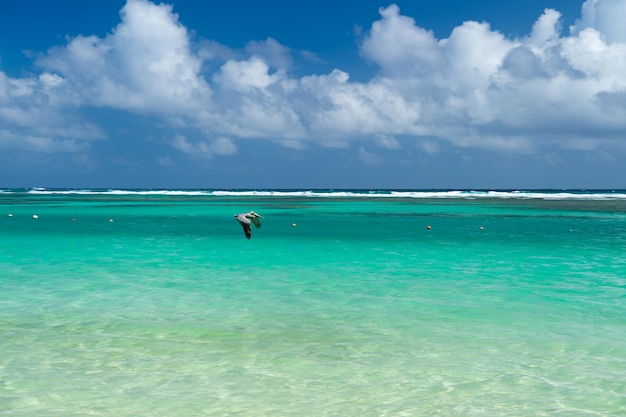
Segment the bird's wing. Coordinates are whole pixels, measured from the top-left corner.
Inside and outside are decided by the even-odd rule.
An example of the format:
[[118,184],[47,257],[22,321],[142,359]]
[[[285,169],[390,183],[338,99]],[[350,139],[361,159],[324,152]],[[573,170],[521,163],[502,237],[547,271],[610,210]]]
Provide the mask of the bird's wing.
[[243,224],[242,222],[242,225],[246,238],[249,239],[251,238],[251,227],[249,223],[247,224]]
[[259,228],[261,227],[261,224],[258,218],[254,216],[252,217],[251,218],[252,221],[258,229]]

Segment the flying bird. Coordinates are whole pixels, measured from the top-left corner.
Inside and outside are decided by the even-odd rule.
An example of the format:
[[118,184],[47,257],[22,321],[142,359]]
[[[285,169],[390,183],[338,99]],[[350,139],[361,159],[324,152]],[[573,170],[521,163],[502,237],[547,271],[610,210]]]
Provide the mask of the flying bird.
[[260,228],[261,224],[259,218],[263,219],[263,217],[253,211],[246,213],[238,214],[234,216],[243,228],[246,238],[249,239],[251,238],[251,222],[254,223],[255,227]]

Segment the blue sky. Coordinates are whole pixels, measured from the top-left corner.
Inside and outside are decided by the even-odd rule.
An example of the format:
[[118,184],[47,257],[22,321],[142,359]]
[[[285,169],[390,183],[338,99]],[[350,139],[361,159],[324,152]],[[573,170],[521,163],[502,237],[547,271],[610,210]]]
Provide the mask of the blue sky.
[[626,188],[626,0],[424,1],[324,0],[309,2],[243,0],[234,2],[119,0],[6,0],[0,3],[0,187],[302,188]]

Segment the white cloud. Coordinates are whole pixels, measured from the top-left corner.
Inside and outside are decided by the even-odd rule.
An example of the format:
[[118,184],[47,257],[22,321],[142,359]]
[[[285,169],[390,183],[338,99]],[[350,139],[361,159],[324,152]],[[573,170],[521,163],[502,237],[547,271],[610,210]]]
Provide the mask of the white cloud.
[[374,153],[367,151],[363,146],[359,146],[358,151],[358,158],[364,163],[368,165],[378,165],[382,164],[383,161],[381,157]]
[[210,142],[200,141],[192,142],[182,135],[177,135],[170,141],[170,145],[176,149],[194,157],[205,158],[209,159],[216,155],[233,155],[239,150],[231,139],[224,137],[218,138]]
[[218,155],[230,155],[237,154],[238,150],[234,142],[229,138],[225,137],[221,137],[214,140],[211,145],[212,152]]
[[498,70],[508,52],[515,46],[514,42],[506,39],[500,33],[491,31],[488,24],[469,21],[454,29],[450,37],[441,43],[441,47],[445,52],[448,62],[447,66],[449,81],[454,83],[452,89],[456,88],[473,89],[478,88],[483,90],[488,88],[492,77]]
[[418,142],[418,148],[424,152],[428,154],[436,154],[440,151],[440,147],[439,144],[433,141],[429,140],[423,140]]
[[181,135],[177,135],[171,140],[171,145],[178,150],[195,157],[200,157],[209,158],[213,156],[209,145],[205,142],[201,142],[193,143],[188,140],[185,136]]
[[297,82],[287,78],[284,70],[279,70],[270,74],[270,66],[257,55],[245,60],[239,61],[229,60],[213,75],[215,111],[202,111],[196,114],[193,123],[205,130],[220,135],[236,136],[246,138],[261,138],[279,141],[286,140],[292,141],[303,138],[305,134],[300,117],[290,99]]
[[364,40],[361,50],[363,56],[381,66],[385,73],[395,76],[405,76],[406,74],[429,77],[432,71],[441,67],[444,57],[432,32],[417,26],[412,18],[400,15],[400,9],[395,5],[379,9],[382,18],[380,21],[374,22],[369,34]]
[[0,129],[0,149],[5,150],[14,149],[21,150],[34,151],[42,153],[56,153],[60,152],[64,153],[68,152],[70,153],[84,150],[86,146],[84,142],[65,138],[61,139],[57,139],[49,136],[36,136],[17,134],[8,130]]
[[199,59],[206,61],[210,61],[214,60],[221,61],[225,61],[237,59],[237,52],[225,45],[223,45],[216,41],[212,40],[202,40],[199,42],[197,55]]
[[[618,39],[613,19],[600,22],[596,15],[589,27],[576,31],[570,36],[561,36],[560,13],[548,9],[538,19],[529,36],[523,39],[507,39],[501,33],[491,30],[486,23],[466,22],[454,29],[448,39],[434,40],[431,34],[416,26],[412,20],[398,15],[398,7],[392,6],[381,11],[382,20],[374,24],[363,44],[363,55],[380,66],[388,90],[420,110],[420,119],[402,125],[407,134],[419,135],[420,131],[447,139],[460,146],[476,146],[528,152],[559,143],[563,146],[568,142],[601,144],[608,129],[616,133],[626,128],[626,120],[623,116],[626,103],[623,99],[626,81],[622,74],[626,73],[626,43],[607,43],[604,38]],[[612,5],[616,15],[626,18],[626,9],[609,0],[597,0],[585,2],[586,16]],[[399,45],[410,45],[404,55],[398,49]],[[599,98],[614,95],[609,104]],[[374,80],[367,85],[371,89],[380,80]],[[417,47],[423,48],[419,54],[412,52]],[[425,67],[429,73],[420,75]]]
[[0,72],[0,149],[5,150],[13,149],[46,153],[63,152],[79,152],[86,149],[90,141],[103,139],[106,135],[101,128],[73,113],[64,112],[59,103],[68,101],[68,98],[61,98],[60,93],[66,93],[63,79],[53,74],[43,73],[38,78],[29,78],[13,79]]
[[37,61],[41,67],[66,79],[73,85],[74,90],[84,105],[104,106],[144,113],[168,116],[206,105],[210,98],[210,87],[199,74],[202,61],[191,52],[188,30],[178,20],[178,16],[172,12],[172,6],[161,4],[157,5],[145,0],[129,0],[120,12],[122,22],[104,39],[93,36],[77,36],[65,46],[52,48]]
[[307,149],[307,147],[302,141],[296,140],[281,140],[277,142],[279,143],[286,148],[298,150],[302,150]]
[[246,61],[237,61],[231,60],[225,63],[217,74],[213,77],[215,81],[225,89],[231,89],[240,92],[244,92],[255,89],[263,89],[280,80],[281,76],[280,74],[269,75],[269,67],[267,63],[256,56]]
[[562,29],[560,21],[561,17],[561,13],[552,9],[545,9],[544,14],[540,16],[533,26],[530,36],[528,40],[529,45],[540,48],[546,45],[548,45],[557,40]]
[[282,69],[287,69],[291,67],[292,61],[291,53],[289,49],[272,38],[269,38],[264,41],[259,42],[257,41],[253,41],[249,42],[245,49],[249,55],[262,57],[262,59],[272,67]]
[[[189,32],[171,6],[143,0],[129,0],[120,12],[121,21],[106,37],[78,36],[50,49],[36,61],[43,72],[32,78],[11,79],[0,71],[0,123],[4,129],[0,139],[0,146],[39,149],[56,149],[46,145],[46,138],[59,149],[84,149],[89,140],[104,137],[102,130],[78,116],[85,107],[104,107],[157,117],[167,126],[196,130],[199,136],[216,139],[196,142],[179,135],[170,144],[186,154],[204,157],[237,153],[236,140],[270,140],[295,149],[307,149],[313,144],[340,148],[356,142],[369,142],[390,149],[400,149],[405,141],[415,140],[425,152],[438,152],[437,140],[444,140],[461,147],[480,147],[515,152],[535,152],[552,147],[588,150],[615,146],[622,141],[626,123],[626,3],[622,0],[585,0],[580,19],[564,35],[559,11],[546,9],[523,38],[508,38],[485,22],[462,21],[447,38],[437,39],[431,30],[419,27],[411,17],[402,15],[396,4],[380,10],[380,19],[364,32],[359,54],[377,68],[377,76],[365,82],[354,81],[340,67],[327,74],[313,74],[297,77],[292,72],[294,51],[272,39],[251,42],[239,52],[213,41],[201,40],[194,45]],[[377,161],[362,145],[357,148],[363,161]]]
[[387,79],[374,80],[366,84],[349,82],[349,74],[335,69],[330,75],[303,77],[300,86],[311,104],[302,115],[309,127],[310,133],[317,137],[323,137],[327,140],[346,140],[366,137],[375,138],[379,135],[390,135],[409,132],[414,133],[420,128],[416,123],[420,115],[420,102],[408,102]]
[[622,0],[588,0],[583,4],[581,17],[571,29],[574,34],[578,34],[586,29],[591,28],[595,29],[602,34],[603,40],[610,44],[618,42],[621,43],[626,43],[626,26],[623,21],[626,17],[626,3]]
[[376,140],[381,147],[389,149],[398,149],[402,148],[400,143],[397,139],[392,136],[386,135],[379,135],[376,139]]
[[58,87],[62,85],[65,81],[64,79],[57,75],[48,73],[44,73],[39,76],[39,80],[41,81],[42,85],[45,89],[53,89]]

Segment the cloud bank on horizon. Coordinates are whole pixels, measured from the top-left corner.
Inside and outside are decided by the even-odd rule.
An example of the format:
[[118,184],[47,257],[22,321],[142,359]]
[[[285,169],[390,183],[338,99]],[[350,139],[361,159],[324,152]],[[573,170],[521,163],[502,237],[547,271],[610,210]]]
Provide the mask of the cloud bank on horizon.
[[[426,153],[437,153],[441,142],[464,148],[482,148],[520,153],[536,153],[548,148],[607,151],[626,150],[626,138],[626,1],[616,0],[586,0],[582,5],[580,18],[569,28],[562,27],[560,11],[547,8],[524,37],[512,39],[491,28],[487,22],[466,21],[454,28],[447,38],[437,39],[432,31],[418,26],[394,4],[379,9],[380,18],[361,34],[359,56],[376,67],[376,75],[367,81],[352,81],[349,73],[338,68],[329,73],[295,77],[292,67],[294,51],[273,39],[251,42],[241,51],[212,40],[194,38],[192,30],[184,26],[172,6],[143,0],[128,0],[120,12],[121,21],[104,37],[78,35],[37,55],[35,63],[38,73],[18,78],[9,77],[0,66],[0,148],[26,152],[81,153],[95,141],[107,139],[107,131],[79,110],[88,109],[111,109],[134,115],[156,117],[173,132],[167,142],[173,150],[200,157],[232,155],[248,140],[277,142],[286,147],[303,150],[315,146],[343,148],[365,144],[398,151],[410,141],[418,143]],[[376,163],[376,156],[360,147],[364,162]]]

